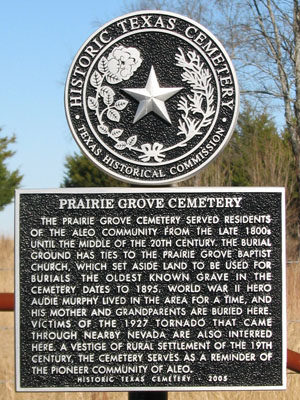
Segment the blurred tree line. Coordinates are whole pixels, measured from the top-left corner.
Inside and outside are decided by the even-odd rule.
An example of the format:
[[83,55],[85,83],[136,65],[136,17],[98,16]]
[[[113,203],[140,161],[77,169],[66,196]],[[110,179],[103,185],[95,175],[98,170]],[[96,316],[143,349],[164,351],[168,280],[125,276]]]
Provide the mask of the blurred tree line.
[[11,172],[7,164],[8,159],[12,157],[16,153],[10,149],[10,145],[14,144],[16,140],[15,134],[10,137],[1,135],[2,130],[0,127],[0,211],[8,204],[11,202],[14,196],[15,189],[19,187],[22,177],[17,169]]
[[184,184],[199,186],[264,186],[285,187],[286,193],[286,222],[288,259],[294,259],[298,257],[298,227],[297,223],[299,212],[299,190],[295,163],[290,136],[288,130],[279,134],[273,121],[267,112],[256,113],[249,105],[240,115],[236,129],[225,150],[205,169]]

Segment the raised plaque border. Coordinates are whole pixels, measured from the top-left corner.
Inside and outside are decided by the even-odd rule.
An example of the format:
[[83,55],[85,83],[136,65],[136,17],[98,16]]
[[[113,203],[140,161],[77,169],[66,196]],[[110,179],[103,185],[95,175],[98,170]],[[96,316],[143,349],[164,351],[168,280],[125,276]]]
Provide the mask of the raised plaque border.
[[[215,187],[196,188],[188,187],[179,187],[175,188],[72,188],[50,189],[17,189],[15,192],[15,378],[15,386],[17,392],[96,392],[109,391],[113,392],[144,391],[247,391],[285,390],[287,387],[286,366],[287,362],[287,327],[286,304],[286,246],[285,239],[286,235],[285,222],[285,189],[280,187]],[[19,295],[20,291],[20,282],[19,278],[20,264],[20,258],[19,247],[20,241],[19,224],[20,196],[23,194],[86,194],[109,193],[122,194],[138,193],[208,193],[281,193],[281,210],[282,232],[281,238],[282,252],[281,256],[282,270],[282,359],[282,386],[197,386],[167,387],[163,386],[148,387],[144,386],[138,387],[61,387],[23,388],[20,383],[20,299]]]

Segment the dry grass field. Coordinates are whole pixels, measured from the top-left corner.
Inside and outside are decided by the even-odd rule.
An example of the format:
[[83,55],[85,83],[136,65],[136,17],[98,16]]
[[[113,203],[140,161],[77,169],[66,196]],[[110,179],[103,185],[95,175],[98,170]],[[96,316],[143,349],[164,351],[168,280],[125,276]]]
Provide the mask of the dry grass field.
[[[124,400],[128,398],[128,393],[107,393],[103,392],[71,393],[56,392],[48,393],[16,393],[14,387],[14,317],[13,312],[0,312],[1,357],[0,362],[0,400]],[[263,400],[277,400],[282,399],[295,400],[300,399],[300,374],[287,370],[288,387],[287,391],[268,392],[220,392],[169,392],[169,400]],[[295,262],[287,264],[287,297],[288,319],[288,348],[300,353],[300,263]],[[0,292],[13,292],[14,288],[13,265],[14,265],[13,246],[13,242],[10,238],[0,237]],[[288,257],[290,260],[293,256],[293,251],[288,251]],[[155,400],[155,393],[152,398]]]

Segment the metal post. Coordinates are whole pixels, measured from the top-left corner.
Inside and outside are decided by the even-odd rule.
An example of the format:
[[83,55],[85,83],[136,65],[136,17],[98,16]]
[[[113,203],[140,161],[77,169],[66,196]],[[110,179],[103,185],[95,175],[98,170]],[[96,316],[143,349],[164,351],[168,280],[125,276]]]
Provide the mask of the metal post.
[[168,398],[168,392],[149,391],[147,392],[129,392],[128,395],[128,400],[167,400]]

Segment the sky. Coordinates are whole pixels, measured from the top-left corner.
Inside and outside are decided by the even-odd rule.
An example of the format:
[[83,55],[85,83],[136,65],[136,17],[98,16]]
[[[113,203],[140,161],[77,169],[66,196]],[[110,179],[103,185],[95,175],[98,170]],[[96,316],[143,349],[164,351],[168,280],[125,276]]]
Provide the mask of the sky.
[[[64,90],[67,74],[73,59],[83,43],[103,24],[125,13],[125,2],[121,0],[52,0],[48,2],[40,0],[2,0],[0,6],[0,117],[1,137],[16,134],[17,143],[9,148],[17,152],[7,163],[10,170],[18,169],[23,176],[21,188],[28,189],[58,188],[63,180],[65,156],[80,151],[72,136],[66,120],[64,108]],[[13,236],[14,224],[14,207],[12,203],[0,212],[0,235]]]

